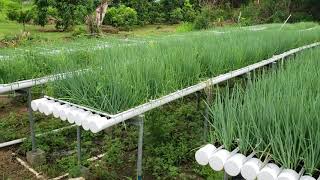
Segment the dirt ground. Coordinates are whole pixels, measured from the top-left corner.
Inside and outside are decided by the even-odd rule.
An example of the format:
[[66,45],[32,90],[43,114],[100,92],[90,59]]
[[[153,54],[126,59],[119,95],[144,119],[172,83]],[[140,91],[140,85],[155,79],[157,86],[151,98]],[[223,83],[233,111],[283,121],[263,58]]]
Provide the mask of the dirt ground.
[[4,149],[0,150],[0,179],[6,180],[8,179],[17,180],[36,179],[35,176],[26,169],[21,165],[19,163],[12,154],[13,153],[13,149]]

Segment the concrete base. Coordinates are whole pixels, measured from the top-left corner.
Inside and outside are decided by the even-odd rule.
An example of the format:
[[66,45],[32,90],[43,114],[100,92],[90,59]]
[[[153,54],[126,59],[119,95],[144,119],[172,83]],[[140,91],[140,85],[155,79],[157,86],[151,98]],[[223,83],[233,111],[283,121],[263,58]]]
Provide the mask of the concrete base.
[[45,152],[40,149],[36,149],[36,151],[30,151],[26,153],[27,162],[33,166],[37,166],[45,164],[46,160]]
[[92,175],[89,170],[88,168],[82,166],[80,170],[81,176],[85,179],[89,179],[93,176]]

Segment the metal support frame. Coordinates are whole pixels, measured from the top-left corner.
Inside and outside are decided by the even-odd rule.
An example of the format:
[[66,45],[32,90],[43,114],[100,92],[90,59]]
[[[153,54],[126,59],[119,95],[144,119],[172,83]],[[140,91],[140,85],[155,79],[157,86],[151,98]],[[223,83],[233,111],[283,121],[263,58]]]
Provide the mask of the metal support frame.
[[209,129],[208,130],[209,126],[208,124],[210,113],[209,106],[208,106],[211,103],[212,99],[212,86],[208,86],[205,90],[206,96],[206,101],[208,105],[207,105],[205,111],[204,126],[204,135],[203,133],[204,142],[207,142],[208,133]]
[[224,175],[223,180],[228,180],[229,179],[229,175],[224,171]]
[[29,116],[30,130],[31,136],[32,148],[32,152],[35,152],[36,150],[36,142],[35,138],[34,125],[34,121],[33,114],[31,106],[32,95],[31,94],[31,88],[29,88],[24,91],[26,92],[28,97],[27,96],[28,102],[27,101],[28,105],[28,110]]
[[144,115],[140,115],[135,118],[132,119],[129,123],[139,127],[138,145],[137,162],[137,178],[138,180],[142,180],[142,167],[143,149],[143,138],[144,126],[144,122],[145,118]]
[[77,154],[78,166],[81,167],[81,127],[79,126],[77,126]]

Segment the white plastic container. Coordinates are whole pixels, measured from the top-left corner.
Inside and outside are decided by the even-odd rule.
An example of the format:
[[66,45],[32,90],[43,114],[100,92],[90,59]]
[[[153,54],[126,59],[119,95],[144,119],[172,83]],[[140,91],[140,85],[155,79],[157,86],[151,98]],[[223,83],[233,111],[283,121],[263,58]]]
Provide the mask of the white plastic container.
[[49,101],[43,104],[43,113],[48,116],[48,115],[52,114],[54,109],[55,109],[56,106],[60,106],[60,103],[58,102],[53,102],[55,101],[51,102],[53,101]]
[[76,118],[77,112],[78,114],[80,109],[75,107],[74,109],[70,110],[67,114],[67,118],[68,122],[72,124],[73,123],[74,123]]
[[240,153],[238,153],[234,155],[227,160],[224,166],[225,172],[231,176],[236,176],[240,174],[241,170],[241,169],[243,165],[246,160],[246,156]]
[[306,175],[305,175],[301,177],[300,180],[316,180],[314,177]]
[[38,99],[31,101],[31,107],[33,111],[38,111],[39,105],[41,102],[47,100],[46,98],[40,98],[42,99]]
[[65,104],[63,105],[57,106],[53,108],[53,116],[56,118],[60,118],[60,111],[63,109],[71,107],[69,106],[71,105]]
[[278,177],[278,180],[298,180],[299,178],[299,174],[295,171],[291,169],[285,169],[282,171],[281,172]]
[[64,108],[59,111],[59,116],[61,120],[66,121],[67,119],[67,114],[71,111],[75,109],[76,109],[76,107],[70,106],[65,108]]
[[245,162],[242,168],[241,169],[241,173],[242,177],[246,179],[247,180],[254,180],[258,177],[257,176],[259,173],[263,163],[262,162],[260,159],[256,158],[252,158]]
[[211,168],[215,171],[219,171],[223,170],[225,162],[226,162],[230,155],[230,152],[224,149],[222,149],[218,151],[209,159],[209,164]]
[[84,130],[88,130],[90,129],[89,126],[90,123],[95,121],[99,121],[101,118],[101,116],[97,114],[94,114],[89,116],[83,121],[82,122],[82,126]]
[[216,148],[215,146],[211,144],[208,144],[206,145],[198,150],[197,150],[195,154],[195,158],[198,164],[203,166],[208,164],[209,163],[209,159],[214,155]]
[[258,180],[276,180],[281,171],[281,167],[280,169],[277,165],[272,163],[269,163],[265,165],[260,171],[257,177]]

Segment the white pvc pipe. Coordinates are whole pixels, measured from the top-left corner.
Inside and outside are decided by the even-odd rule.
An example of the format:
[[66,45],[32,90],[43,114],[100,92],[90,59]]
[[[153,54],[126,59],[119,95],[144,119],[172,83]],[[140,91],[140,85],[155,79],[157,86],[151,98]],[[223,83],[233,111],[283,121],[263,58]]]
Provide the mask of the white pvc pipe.
[[67,119],[67,113],[74,109],[75,109],[75,107],[67,105],[66,106],[65,108],[61,108],[61,110],[59,112],[59,116],[62,121],[66,121]]
[[67,114],[67,119],[70,124],[74,123],[76,118],[76,114],[80,113],[80,109],[75,107],[73,108],[75,109],[70,110]]
[[229,151],[225,149],[222,149],[218,151],[214,154],[213,154],[209,160],[209,164],[211,168],[215,171],[219,171],[223,170],[224,166],[225,163],[230,156],[231,153]]
[[279,174],[278,179],[279,180],[298,180],[299,178],[299,174],[295,171],[291,169],[285,169]]
[[57,105],[54,109],[53,107],[53,116],[56,118],[60,118],[60,111],[61,111],[66,108],[70,107],[70,105],[66,104],[58,106]]
[[29,88],[34,86],[44,84],[51,81],[59,80],[64,79],[70,77],[75,73],[80,74],[89,70],[90,69],[82,69],[84,70],[80,70],[72,72],[63,73],[52,75],[47,76],[39,78],[34,79],[26,80],[15,82],[8,84],[0,84],[0,94],[1,94],[17,90]]
[[259,172],[262,167],[263,164],[260,159],[257,158],[253,158],[244,163],[243,167],[241,169],[241,173],[242,177],[243,177],[247,180],[254,180],[256,179]]
[[258,180],[277,180],[278,175],[280,174],[281,170],[276,164],[272,163],[268,163],[265,167],[262,168],[257,177]]
[[209,162],[209,158],[214,154],[216,149],[217,149],[214,145],[210,144],[208,144],[196,151],[195,156],[195,160],[196,158],[197,163],[203,166],[208,164]]
[[83,121],[82,122],[82,126],[84,130],[89,130],[89,126],[90,122],[95,121],[99,121],[101,120],[101,116],[97,114],[92,114],[94,115],[89,116]]
[[82,124],[88,117],[92,115],[92,112],[88,111],[82,111],[84,112],[79,112],[76,116],[75,122],[78,126],[82,125]]
[[224,167],[226,173],[231,176],[238,176],[236,175],[240,174],[243,164],[246,160],[246,156],[240,153],[238,153],[228,159],[225,164]]
[[39,102],[38,106],[38,110],[40,113],[44,113],[46,103],[52,103],[53,101],[46,99],[44,100]]
[[43,111],[46,116],[47,116],[53,113],[53,111],[56,107],[61,105],[59,102],[49,101],[45,103],[44,104]]
[[[27,139],[28,138],[22,138],[18,139],[2,143],[0,143],[0,148],[1,148],[17,144],[21,143]],[[69,126],[62,128],[53,130],[45,133],[37,134],[36,137],[42,136],[45,135],[52,133],[60,132],[61,131],[67,129],[69,129],[75,126],[76,125],[71,125],[73,126]]]
[[305,175],[301,177],[300,180],[316,180],[314,177],[306,175]]
[[[157,99],[128,110],[113,116],[110,120],[106,121],[92,121],[90,130],[94,133],[96,133],[102,130],[119,123],[137,116],[158,107],[193,93],[201,90],[209,86],[211,86],[230,79],[247,73],[251,71],[277,61],[297,52],[320,45],[320,43],[315,43],[309,45],[294,49],[273,57],[269,59],[261,61],[261,62],[250,65],[240,69],[229,72],[230,73],[223,74],[193,86],[180,90]],[[111,124],[110,122],[111,119]]]
[[41,102],[47,100],[46,98],[43,98],[39,99],[31,101],[31,107],[33,111],[38,111],[39,105]]

